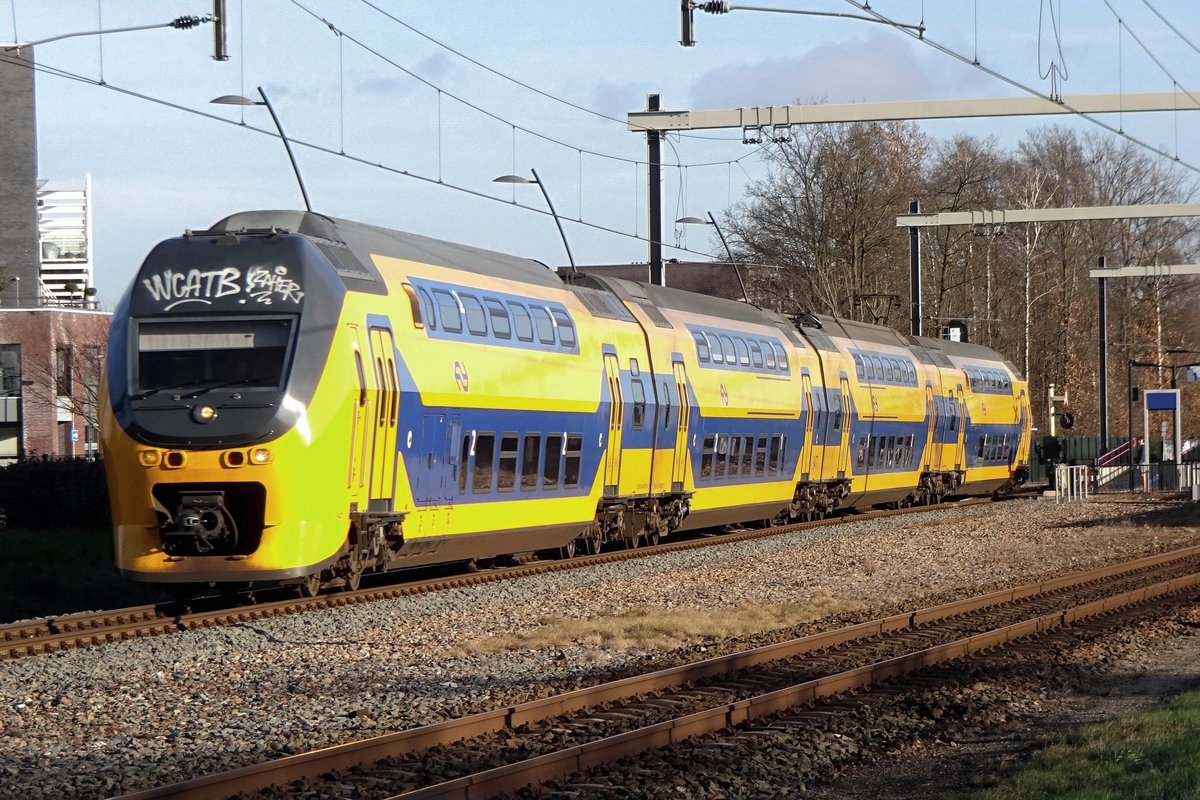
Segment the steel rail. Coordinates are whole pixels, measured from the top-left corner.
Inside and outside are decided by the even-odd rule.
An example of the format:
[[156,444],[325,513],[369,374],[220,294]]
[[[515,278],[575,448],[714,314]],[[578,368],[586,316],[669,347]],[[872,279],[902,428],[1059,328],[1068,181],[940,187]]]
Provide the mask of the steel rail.
[[[901,613],[842,628],[607,683],[480,714],[339,745],[128,795],[125,800],[164,798],[197,800],[280,786],[391,757],[416,754],[433,747],[485,735],[650,692],[669,689],[765,664],[892,632],[906,630],[980,610],[1199,558],[1199,545],[913,611]],[[1169,592],[1200,582],[1200,574],[1192,574],[1183,582],[1178,578],[1050,614],[888,660],[666,722],[418,790],[399,797],[431,797],[479,798],[557,777],[624,755],[668,744],[778,710],[905,673],[1113,610],[1130,598],[1148,598],[1152,591]]]

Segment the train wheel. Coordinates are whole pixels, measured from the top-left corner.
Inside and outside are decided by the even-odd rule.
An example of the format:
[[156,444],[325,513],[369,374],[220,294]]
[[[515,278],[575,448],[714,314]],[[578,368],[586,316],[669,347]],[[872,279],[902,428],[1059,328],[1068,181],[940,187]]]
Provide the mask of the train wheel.
[[578,540],[574,539],[567,544],[559,549],[558,553],[558,557],[563,560],[574,558],[577,553],[577,544]]
[[636,549],[640,546],[642,537],[640,533],[625,539],[624,540],[625,549],[631,550]]
[[582,544],[582,548],[585,555],[597,555],[601,552],[602,542],[599,532],[595,534],[587,536],[581,540]]
[[653,529],[645,534],[648,546],[654,546],[659,544],[661,537],[659,529]]
[[321,574],[318,572],[307,575],[296,587],[301,597],[315,597],[320,591],[322,584]]

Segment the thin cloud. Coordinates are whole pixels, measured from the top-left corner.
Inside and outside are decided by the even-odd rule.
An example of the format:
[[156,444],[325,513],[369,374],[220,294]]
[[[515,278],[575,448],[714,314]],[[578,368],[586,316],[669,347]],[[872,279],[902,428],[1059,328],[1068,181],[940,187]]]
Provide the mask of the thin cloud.
[[822,99],[832,103],[921,99],[958,96],[978,92],[984,82],[972,71],[947,59],[916,54],[914,44],[894,34],[875,33],[858,40],[820,45],[802,56],[793,58],[779,57],[736,66],[723,66],[701,75],[692,85],[692,105],[698,108],[715,108],[778,105]]

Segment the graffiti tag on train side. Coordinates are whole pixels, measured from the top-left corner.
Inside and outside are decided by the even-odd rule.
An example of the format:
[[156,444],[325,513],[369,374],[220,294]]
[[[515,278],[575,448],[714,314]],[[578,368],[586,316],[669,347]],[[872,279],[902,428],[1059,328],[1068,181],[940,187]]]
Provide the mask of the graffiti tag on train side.
[[305,294],[301,284],[289,276],[287,267],[281,265],[272,268],[254,267],[246,271],[233,267],[205,270],[197,269],[178,271],[169,269],[142,279],[141,283],[155,301],[163,304],[163,310],[169,310],[186,303],[198,303],[210,305],[215,301],[238,296],[238,302],[245,303],[249,300],[264,305],[290,302],[298,305]]

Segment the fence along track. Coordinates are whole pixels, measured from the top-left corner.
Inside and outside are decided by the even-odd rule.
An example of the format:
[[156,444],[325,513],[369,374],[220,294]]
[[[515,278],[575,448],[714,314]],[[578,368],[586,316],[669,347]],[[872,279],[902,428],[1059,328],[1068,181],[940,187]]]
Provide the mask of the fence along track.
[[1186,562],[1200,558],[1197,546],[873,621],[588,688],[503,709],[315,751],[127,796],[129,800],[208,798],[258,792],[300,781],[314,780],[362,764],[421,753],[431,748],[492,734],[652,692],[668,690],[768,664],[849,643],[900,632],[974,612],[1162,568],[1186,568],[1188,574],[1049,613],[1035,609],[1026,619],[957,639],[696,712],[399,795],[414,798],[482,798],[560,777],[625,756],[678,742],[827,697],[1000,646],[1199,584],[1198,566]]
[[956,503],[863,513],[769,528],[743,530],[716,536],[670,542],[651,547],[618,551],[560,561],[542,561],[520,566],[331,594],[193,613],[176,613],[169,604],[64,616],[0,627],[0,661],[193,629],[256,621],[276,616],[477,585],[549,572],[617,562],[656,554],[745,541],[820,527],[891,516],[949,509],[991,502],[984,498],[971,498]]

